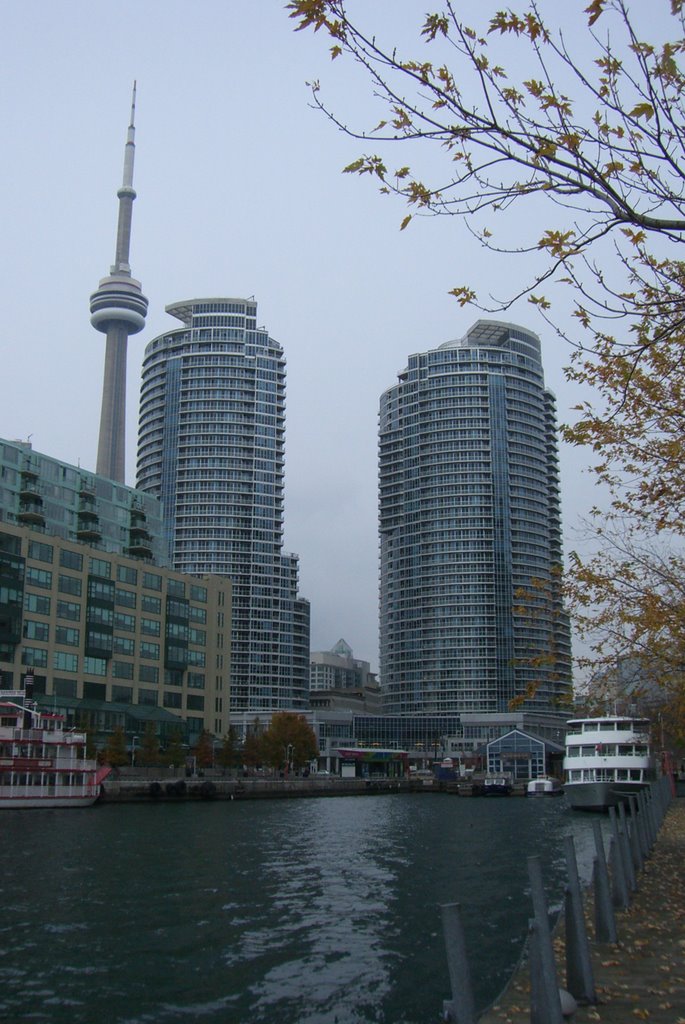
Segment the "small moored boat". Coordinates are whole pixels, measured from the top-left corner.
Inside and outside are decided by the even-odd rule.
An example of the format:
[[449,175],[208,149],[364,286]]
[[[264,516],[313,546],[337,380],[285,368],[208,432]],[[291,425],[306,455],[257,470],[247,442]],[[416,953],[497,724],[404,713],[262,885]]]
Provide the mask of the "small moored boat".
[[513,788],[513,784],[511,776],[507,773],[494,774],[489,773],[479,778],[474,777],[471,791],[473,796],[483,796],[496,797],[509,796]]
[[526,788],[526,796],[560,796],[563,792],[563,786],[560,780],[551,776],[540,776],[529,781]]

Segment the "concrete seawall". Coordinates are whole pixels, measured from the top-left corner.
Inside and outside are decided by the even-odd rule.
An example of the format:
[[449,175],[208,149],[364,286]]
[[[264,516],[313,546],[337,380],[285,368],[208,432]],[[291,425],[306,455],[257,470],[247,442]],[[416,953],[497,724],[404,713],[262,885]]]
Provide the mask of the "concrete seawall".
[[[228,777],[208,772],[204,777],[194,776],[187,778],[166,770],[147,769],[136,772],[124,768],[117,776],[109,776],[103,784],[100,801],[104,803],[120,802],[222,800],[310,798],[399,793],[440,793],[461,797],[474,795],[470,783],[437,782],[411,779],[344,779],[337,777],[324,778],[316,777],[282,779],[269,776]],[[525,787],[516,786],[511,796],[525,796]]]
[[409,780],[317,779],[279,779],[252,777],[241,779],[159,776],[152,775],[148,777],[110,777],[104,782],[100,799],[101,803],[126,802],[162,802],[228,800],[308,798],[400,793],[423,791],[422,785]]

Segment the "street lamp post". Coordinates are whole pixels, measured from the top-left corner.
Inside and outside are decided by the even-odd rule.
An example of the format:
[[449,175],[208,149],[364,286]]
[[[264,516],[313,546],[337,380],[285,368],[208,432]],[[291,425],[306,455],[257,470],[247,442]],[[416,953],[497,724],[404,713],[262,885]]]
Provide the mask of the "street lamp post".
[[139,741],[139,736],[135,734],[132,738],[131,747],[131,766],[135,768],[135,762],[136,746]]
[[285,750],[285,771],[286,777],[292,770],[292,764],[294,749],[294,745],[290,743],[286,745]]

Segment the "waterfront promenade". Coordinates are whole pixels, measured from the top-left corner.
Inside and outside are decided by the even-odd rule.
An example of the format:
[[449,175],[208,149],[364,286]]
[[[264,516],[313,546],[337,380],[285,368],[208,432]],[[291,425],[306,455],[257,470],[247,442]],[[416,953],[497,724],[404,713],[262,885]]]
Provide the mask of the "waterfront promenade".
[[[599,1002],[591,1006],[580,1006],[570,1019],[575,1024],[622,1024],[642,1020],[658,1024],[685,1024],[685,797],[673,801],[667,813],[653,849],[637,882],[638,888],[628,909],[616,913],[618,944],[595,944],[591,926],[589,930],[595,985]],[[530,1024],[528,972],[525,964],[516,975],[500,1001],[480,1018],[480,1024]],[[559,981],[562,988],[565,983],[563,934],[555,939]]]

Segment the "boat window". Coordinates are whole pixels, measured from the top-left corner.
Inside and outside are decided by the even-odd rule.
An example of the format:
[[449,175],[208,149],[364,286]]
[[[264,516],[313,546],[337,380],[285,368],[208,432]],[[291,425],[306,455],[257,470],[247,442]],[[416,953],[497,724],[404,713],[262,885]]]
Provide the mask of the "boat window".
[[615,731],[616,727],[616,723],[612,721],[610,722],[601,722],[599,725],[599,729],[604,732],[611,731]]
[[618,780],[622,780],[623,781],[628,779],[628,770],[620,768],[617,771],[617,776]]
[[576,757],[580,755],[580,748],[575,746],[569,746],[567,750],[567,757]]
[[619,755],[624,756],[628,756],[633,754],[633,747],[629,745],[620,745],[618,749]]
[[614,770],[609,768],[602,768],[597,770],[596,775],[597,781],[602,782],[610,782],[614,781]]
[[579,770],[572,770],[570,773],[570,779],[573,781],[580,781],[583,773]]
[[596,747],[593,745],[588,745],[581,748],[581,754],[584,756],[593,756],[596,751]]
[[640,769],[630,769],[630,779],[634,781],[641,781],[642,773]]

